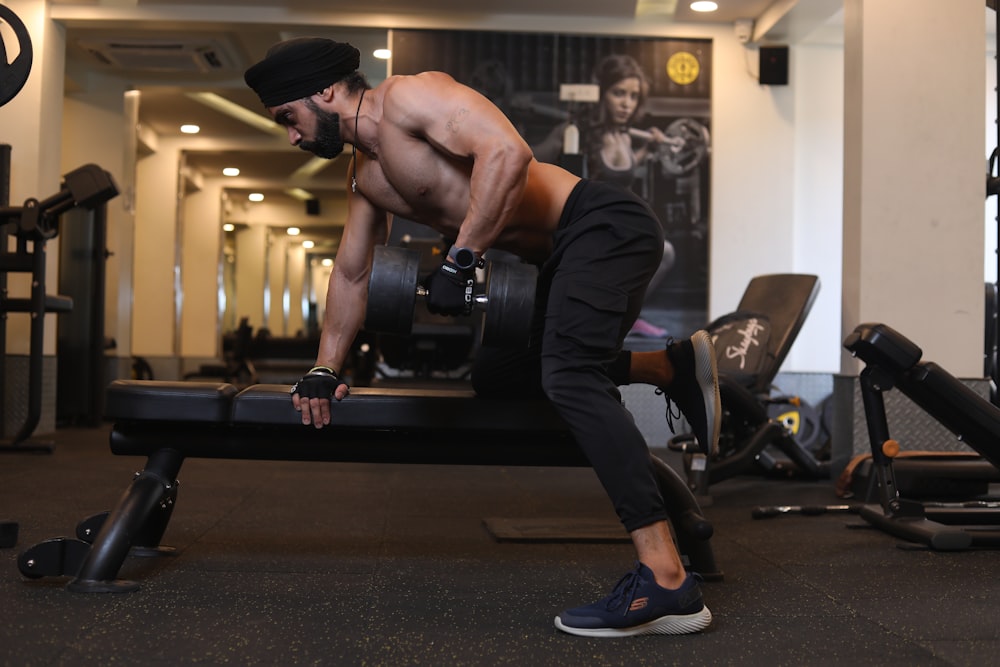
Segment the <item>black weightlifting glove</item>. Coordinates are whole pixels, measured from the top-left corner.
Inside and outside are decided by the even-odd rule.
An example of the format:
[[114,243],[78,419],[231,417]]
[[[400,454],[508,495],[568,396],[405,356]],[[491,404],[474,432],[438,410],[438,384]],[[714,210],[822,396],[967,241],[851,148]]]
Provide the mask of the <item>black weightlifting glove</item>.
[[290,394],[299,394],[300,398],[309,399],[309,398],[332,399],[337,388],[346,384],[332,369],[325,367],[315,367],[291,387]]
[[429,291],[426,300],[428,310],[432,313],[446,315],[468,315],[472,312],[473,302],[473,291],[475,284],[475,268],[464,271],[451,262],[445,261],[439,269],[425,278],[423,285]]

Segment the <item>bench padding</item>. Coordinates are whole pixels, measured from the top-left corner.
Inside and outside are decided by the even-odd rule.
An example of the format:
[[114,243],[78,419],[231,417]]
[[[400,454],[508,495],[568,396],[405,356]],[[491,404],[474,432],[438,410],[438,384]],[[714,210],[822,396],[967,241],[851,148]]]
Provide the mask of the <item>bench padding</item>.
[[232,400],[238,392],[236,387],[228,383],[206,382],[138,381],[116,380],[107,387],[105,411],[107,417],[114,420],[123,419],[145,421],[177,421],[221,423],[229,420],[232,407]]
[[[333,428],[392,428],[401,430],[438,429],[563,432],[567,427],[547,401],[479,398],[470,390],[441,390],[386,388],[353,388],[348,399],[330,404]],[[231,384],[219,383],[115,380],[107,389],[106,416],[117,421],[210,422],[220,424],[302,427],[301,416],[293,407],[289,394],[290,385],[258,384],[239,391]]]
[[240,391],[226,383],[172,382],[117,380],[107,387],[106,414],[116,422],[111,435],[112,452],[123,455],[148,455],[159,449],[171,449],[186,457],[291,460],[547,465],[588,465],[565,423],[546,400],[478,398],[472,391],[383,388],[354,388],[349,398],[331,404],[331,424],[323,429],[303,425],[291,402],[288,385],[260,384]]

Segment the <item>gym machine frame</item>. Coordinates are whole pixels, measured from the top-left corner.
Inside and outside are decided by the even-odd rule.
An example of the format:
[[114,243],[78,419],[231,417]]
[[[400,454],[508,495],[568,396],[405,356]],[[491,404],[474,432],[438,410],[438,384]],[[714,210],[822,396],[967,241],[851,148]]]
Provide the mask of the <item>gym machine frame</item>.
[[[58,234],[61,215],[77,207],[93,210],[99,218],[97,228],[104,230],[105,202],[117,195],[118,191],[110,174],[96,165],[87,164],[66,174],[59,192],[44,200],[28,198],[21,207],[9,207],[10,145],[0,145],[0,321],[0,350],[5,356],[7,313],[27,313],[31,316],[27,417],[9,444],[0,445],[0,451],[19,452],[23,451],[50,452],[52,446],[45,444],[24,444],[37,427],[42,411],[44,322],[46,313],[69,312],[73,306],[72,300],[66,297],[46,294],[46,243]],[[9,298],[7,279],[10,272],[31,273],[31,289],[29,298]],[[3,387],[6,376],[0,363],[0,406],[5,406]],[[10,253],[9,236],[16,238],[16,250]],[[105,243],[101,237],[99,247],[103,250]]]
[[[896,483],[892,460],[899,452],[899,443],[890,437],[883,395],[895,387],[993,465],[992,479],[1000,475],[1000,408],[981,397],[935,363],[921,360],[922,349],[884,323],[866,323],[858,326],[844,341],[843,346],[866,364],[859,377],[875,474],[878,481],[880,503],[857,506],[857,513],[870,524],[904,540],[922,544],[934,550],[951,551],[979,547],[1000,548],[1000,508],[987,500],[962,503],[927,503],[902,497]],[[981,465],[971,471],[981,476]]]

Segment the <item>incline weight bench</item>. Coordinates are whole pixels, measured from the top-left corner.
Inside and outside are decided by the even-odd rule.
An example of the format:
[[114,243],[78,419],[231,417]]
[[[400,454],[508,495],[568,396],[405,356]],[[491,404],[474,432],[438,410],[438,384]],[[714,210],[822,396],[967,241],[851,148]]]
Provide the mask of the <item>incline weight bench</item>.
[[[754,277],[748,285],[735,311],[716,319],[705,327],[715,343],[719,370],[720,394],[723,412],[718,455],[710,458],[701,453],[691,434],[682,434],[671,439],[670,449],[684,452],[684,466],[689,485],[700,499],[707,497],[709,485],[738,475],[762,472],[787,475],[797,474],[816,479],[829,477],[828,463],[819,461],[800,445],[784,425],[769,415],[768,405],[793,405],[798,398],[772,395],[773,381],[796,339],[820,290],[819,277],[809,274],[767,274]],[[741,368],[738,362],[739,352],[747,349],[756,353],[759,363],[751,370]],[[787,461],[771,456],[766,449],[772,445],[787,457]],[[740,343],[734,347],[723,340],[723,332],[728,332],[726,340],[731,341],[734,334]]]
[[[106,414],[115,421],[109,440],[113,454],[147,457],[145,468],[137,474],[112,512],[88,518],[77,526],[77,539],[58,538],[41,542],[18,555],[18,568],[26,577],[71,576],[67,589],[76,592],[126,592],[138,589],[138,583],[118,580],[118,573],[130,551],[156,553],[177,499],[176,477],[185,458],[490,465],[589,466],[566,427],[547,401],[479,398],[472,391],[354,388],[350,398],[332,404],[332,424],[320,430],[302,424],[284,385],[254,385],[239,392],[232,384],[117,380],[107,388]],[[720,579],[709,542],[713,531],[681,477],[655,456],[652,461],[680,550],[691,568],[707,579]]]
[[979,395],[934,362],[921,361],[922,349],[886,324],[868,323],[859,325],[844,341],[844,347],[867,364],[859,378],[875,472],[879,485],[880,505],[866,504],[859,508],[859,515],[873,525],[897,537],[938,550],[958,550],[973,547],[1000,547],[1000,507],[988,502],[948,503],[924,503],[901,497],[894,475],[892,459],[899,453],[899,443],[890,438],[883,397],[883,393],[895,387],[985,459],[977,466],[969,466],[968,474],[1000,482],[1000,409]]

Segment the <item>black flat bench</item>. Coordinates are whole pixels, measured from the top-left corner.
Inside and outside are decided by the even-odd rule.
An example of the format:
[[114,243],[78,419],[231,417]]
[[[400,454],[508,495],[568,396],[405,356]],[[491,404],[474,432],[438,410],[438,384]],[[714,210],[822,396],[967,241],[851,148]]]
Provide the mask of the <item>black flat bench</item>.
[[[105,414],[115,422],[109,438],[113,454],[148,457],[144,469],[136,475],[114,510],[86,519],[77,526],[77,539],[57,538],[33,546],[19,555],[18,568],[26,577],[71,576],[67,589],[77,592],[124,592],[138,589],[137,583],[116,579],[129,552],[154,553],[165,549],[160,544],[177,498],[176,477],[185,458],[481,465],[590,466],[564,424],[547,401],[478,398],[472,391],[354,388],[349,399],[331,404],[332,424],[322,429],[302,425],[285,385],[255,385],[240,391],[228,383],[173,382],[116,380],[107,389]],[[660,459],[650,456],[680,550],[692,570],[709,579],[721,579],[709,541],[713,531],[683,479]]]
[[936,363],[922,360],[922,349],[893,328],[881,323],[866,323],[858,326],[844,341],[844,347],[867,364],[859,378],[874,466],[879,484],[881,505],[866,505],[860,508],[860,515],[874,525],[896,536],[940,550],[957,550],[975,546],[1000,547],[1000,532],[995,527],[1000,521],[1000,511],[988,503],[973,503],[957,506],[941,503],[927,504],[900,497],[893,473],[892,460],[899,450],[899,444],[890,437],[884,402],[883,393],[895,387],[982,457],[984,461],[976,467],[975,474],[982,476],[982,467],[991,471],[996,482],[1000,480],[1000,409],[982,397]]

